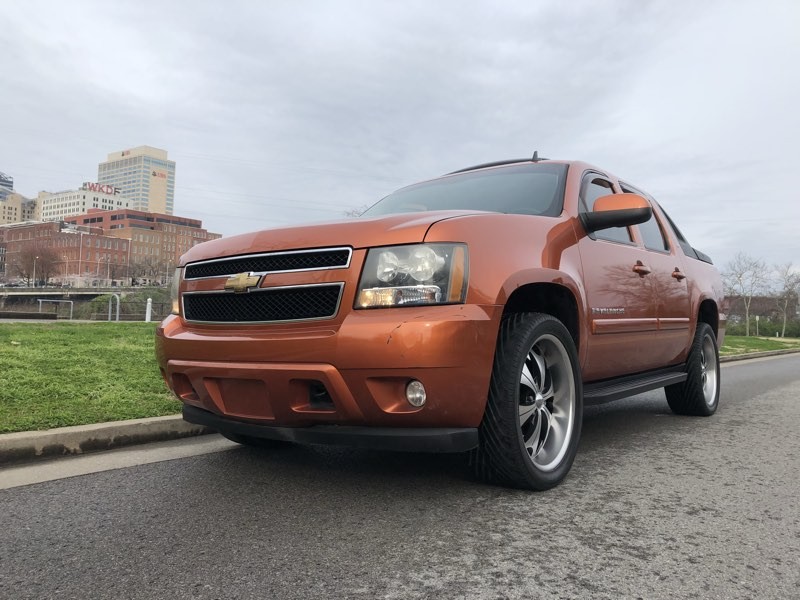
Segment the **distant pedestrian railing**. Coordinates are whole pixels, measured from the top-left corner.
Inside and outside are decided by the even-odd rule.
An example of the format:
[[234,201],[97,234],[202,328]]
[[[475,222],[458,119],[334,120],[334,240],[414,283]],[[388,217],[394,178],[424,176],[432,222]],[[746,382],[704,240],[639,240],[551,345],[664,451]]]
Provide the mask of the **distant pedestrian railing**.
[[[147,316],[147,301],[139,301],[127,302],[123,300],[119,302],[119,312],[117,316],[117,308],[115,304],[112,305],[112,310],[94,311],[90,313],[89,320],[102,321],[114,320],[125,321],[145,321]],[[171,305],[168,303],[159,303],[151,303],[150,321],[160,321],[166,317],[171,312]]]

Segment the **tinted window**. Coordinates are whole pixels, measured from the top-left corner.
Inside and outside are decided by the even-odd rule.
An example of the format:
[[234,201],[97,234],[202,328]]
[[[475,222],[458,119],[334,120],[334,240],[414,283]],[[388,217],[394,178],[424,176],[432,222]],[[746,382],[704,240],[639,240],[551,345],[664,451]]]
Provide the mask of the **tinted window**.
[[647,222],[638,225],[639,231],[642,237],[644,244],[647,249],[661,251],[669,251],[669,246],[656,219],[655,211]]
[[[596,178],[584,184],[581,195],[581,199],[585,210],[591,210],[597,198],[615,193],[609,181],[600,178]],[[599,230],[593,233],[593,238],[624,243],[633,243],[628,227],[615,227]]]
[[664,215],[665,216],[675,235],[678,240],[679,244],[686,255],[687,256],[695,258],[698,258],[697,254],[694,249],[684,237],[680,231],[666,212],[662,208],[661,210]]
[[[638,228],[645,246],[647,249],[659,251],[669,251],[669,245],[659,224],[654,210],[651,217],[647,222],[639,224]],[[644,197],[649,198],[646,194],[626,184],[621,184],[622,191],[628,193],[634,193]]]
[[539,163],[518,165],[461,173],[403,188],[389,195],[366,211],[362,216],[374,216],[396,213],[438,210],[476,210],[518,214],[557,216],[562,212],[567,165]]

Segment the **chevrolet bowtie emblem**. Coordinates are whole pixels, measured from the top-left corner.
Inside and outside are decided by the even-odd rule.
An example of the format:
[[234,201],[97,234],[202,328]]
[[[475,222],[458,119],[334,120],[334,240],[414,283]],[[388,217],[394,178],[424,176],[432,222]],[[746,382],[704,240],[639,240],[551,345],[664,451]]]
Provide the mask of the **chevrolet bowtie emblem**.
[[261,279],[261,275],[256,275],[251,272],[249,273],[241,273],[229,277],[225,284],[224,289],[228,290],[232,290],[236,293],[241,293],[246,292],[251,288],[258,286]]

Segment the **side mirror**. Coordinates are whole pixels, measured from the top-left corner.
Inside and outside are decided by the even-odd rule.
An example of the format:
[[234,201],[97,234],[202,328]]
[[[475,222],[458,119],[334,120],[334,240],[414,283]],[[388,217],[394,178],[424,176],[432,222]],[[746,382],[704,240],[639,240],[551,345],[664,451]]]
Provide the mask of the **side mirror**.
[[585,230],[589,233],[613,227],[624,227],[641,223],[648,221],[652,215],[652,209],[648,201],[640,195],[632,193],[610,194],[596,199],[592,212],[585,212],[580,214],[580,219]]

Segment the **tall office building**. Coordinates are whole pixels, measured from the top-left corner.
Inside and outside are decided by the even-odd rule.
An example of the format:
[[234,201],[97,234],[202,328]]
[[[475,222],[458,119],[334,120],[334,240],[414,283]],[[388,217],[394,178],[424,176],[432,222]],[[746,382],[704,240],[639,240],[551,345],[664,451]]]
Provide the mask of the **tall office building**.
[[26,198],[20,194],[16,193],[11,193],[0,199],[0,224],[5,224],[18,223],[37,219],[36,214],[37,201]]
[[98,183],[112,186],[119,189],[121,195],[128,200],[130,209],[173,215],[174,204],[175,162],[168,159],[166,151],[147,146],[141,146],[109,154],[107,160],[98,165]]
[[9,176],[4,173],[0,172],[0,199],[4,198],[10,194],[14,191],[14,187],[13,178]]

